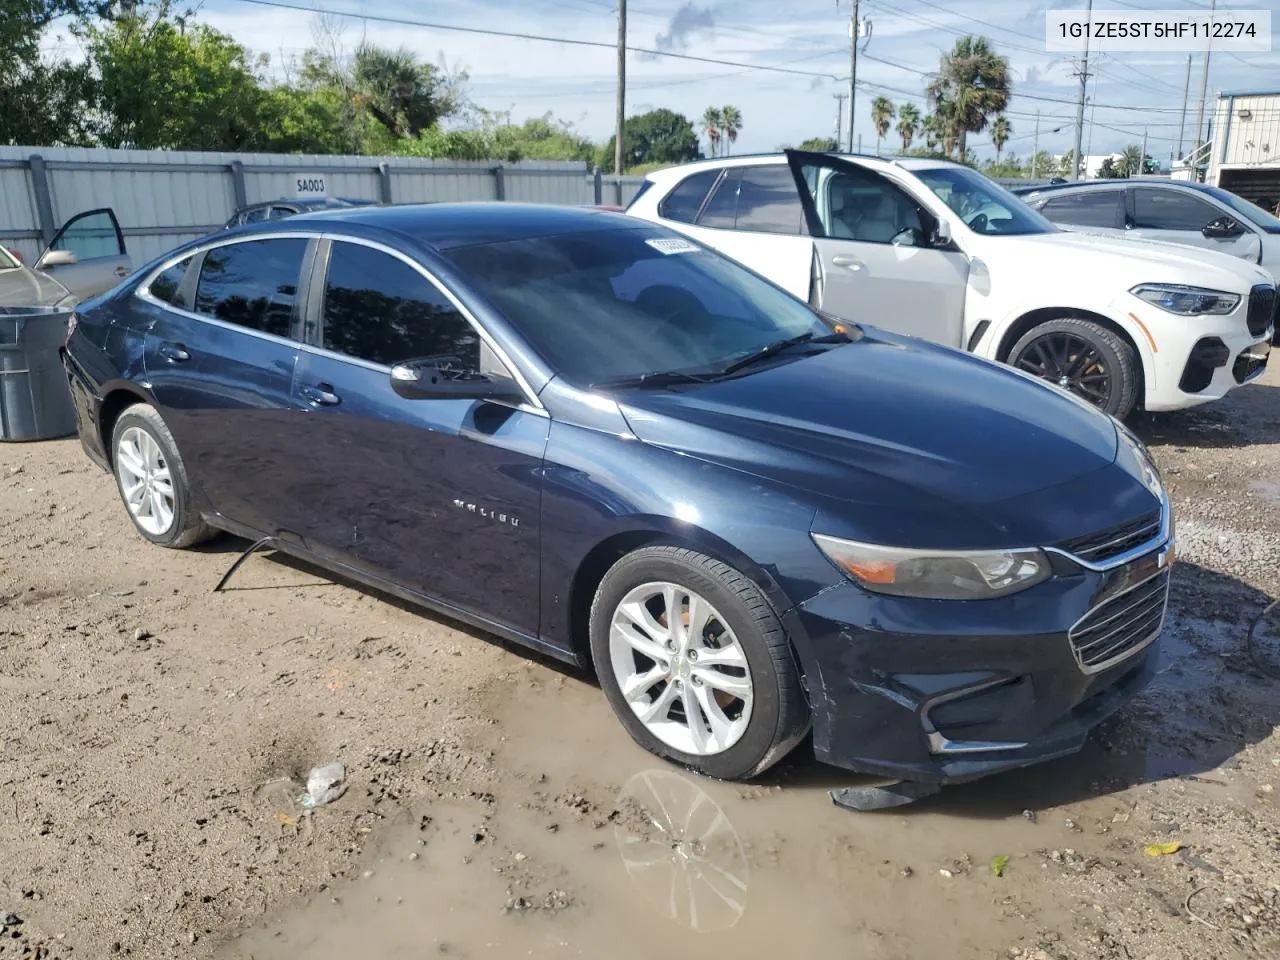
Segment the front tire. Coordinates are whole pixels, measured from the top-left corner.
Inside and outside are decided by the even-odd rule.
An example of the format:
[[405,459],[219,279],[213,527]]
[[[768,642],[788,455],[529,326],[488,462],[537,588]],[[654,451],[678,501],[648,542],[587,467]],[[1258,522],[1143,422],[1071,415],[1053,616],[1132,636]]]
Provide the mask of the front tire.
[[645,749],[717,779],[734,780],[756,776],[783,758],[808,730],[809,718],[796,662],[781,622],[757,586],[733,568],[697,552],[673,546],[652,546],[625,555],[607,572],[596,593],[590,615],[591,649],[600,683],[610,704],[632,737]]
[[194,509],[185,467],[170,432],[159,413],[150,404],[140,403],[125,409],[113,427],[111,445],[112,467],[120,494],[135,529],[151,543],[168,548],[182,549],[211,538],[217,533],[204,522]]
[[1120,335],[1096,322],[1076,317],[1064,317],[1039,324],[1021,337],[1012,348],[1007,361],[1010,365],[1056,384],[1120,420],[1125,419],[1136,407],[1141,380],[1138,356],[1132,346]]

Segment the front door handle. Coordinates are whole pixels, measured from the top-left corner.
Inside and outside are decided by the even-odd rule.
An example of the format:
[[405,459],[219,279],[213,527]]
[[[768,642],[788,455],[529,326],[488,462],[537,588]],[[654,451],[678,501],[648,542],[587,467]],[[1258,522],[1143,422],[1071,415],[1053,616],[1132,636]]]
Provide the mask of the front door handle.
[[837,255],[832,257],[832,261],[833,266],[846,267],[854,271],[862,269],[864,263],[859,259],[851,255]]
[[178,363],[190,360],[190,354],[181,343],[165,342],[159,345],[158,350],[159,354],[171,363]]
[[124,277],[128,275],[130,271],[128,266],[124,265],[118,265],[113,272],[115,276]]
[[301,395],[313,405],[322,406],[338,405],[341,401],[339,396],[334,392],[331,384],[323,383],[315,386],[303,386],[300,390]]

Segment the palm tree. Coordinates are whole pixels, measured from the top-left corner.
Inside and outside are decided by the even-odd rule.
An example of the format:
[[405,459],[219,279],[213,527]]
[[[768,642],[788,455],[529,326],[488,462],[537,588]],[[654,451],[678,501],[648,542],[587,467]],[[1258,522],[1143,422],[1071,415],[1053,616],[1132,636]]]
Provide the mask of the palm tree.
[[1005,115],[999,114],[991,125],[991,138],[997,154],[997,163],[999,162],[1003,148],[1013,131],[1012,126]]
[[957,134],[957,125],[954,102],[945,94],[939,94],[934,101],[934,108],[931,118],[933,126],[932,131],[935,145],[941,145],[946,156],[951,157],[954,151]]
[[1119,176],[1127,178],[1142,172],[1142,162],[1143,158],[1141,148],[1135,144],[1125,148],[1115,165]]
[[702,129],[708,140],[712,157],[717,156],[723,125],[723,114],[719,108],[709,107],[704,112],[701,121]]
[[918,109],[914,104],[905,103],[898,110],[898,122],[896,130],[902,139],[902,149],[904,153],[908,151],[913,140],[921,125],[921,116]]
[[889,131],[892,120],[895,114],[894,104],[887,98],[883,96],[878,96],[871,103],[871,118],[877,134],[877,141],[876,154],[880,155],[880,144],[882,139]]
[[930,113],[924,116],[921,122],[921,129],[925,138],[926,149],[931,152],[937,149],[940,138],[940,130],[941,126],[940,121],[936,114]]
[[951,53],[943,55],[939,70],[933,77],[928,87],[929,97],[936,103],[945,97],[952,102],[952,126],[959,156],[967,156],[967,133],[985,130],[990,115],[1002,113],[1006,108],[1010,97],[1008,64],[1006,59],[996,54],[985,37],[968,35],[957,40]]
[[743,119],[741,111],[736,106],[728,105],[720,109],[721,121],[721,129],[725,142],[725,153],[729,154],[731,145],[735,143],[743,124]]

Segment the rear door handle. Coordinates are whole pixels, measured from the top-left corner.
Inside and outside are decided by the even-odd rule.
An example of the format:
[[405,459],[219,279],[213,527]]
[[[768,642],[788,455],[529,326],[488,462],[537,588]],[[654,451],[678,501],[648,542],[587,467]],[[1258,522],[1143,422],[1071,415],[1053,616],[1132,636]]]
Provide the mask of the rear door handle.
[[341,401],[339,396],[334,392],[331,384],[323,383],[315,386],[303,386],[300,390],[301,395],[313,405],[322,406],[338,405]]
[[861,269],[865,265],[861,260],[851,255],[834,255],[831,261],[834,266],[847,267],[852,270],[856,271]]
[[165,342],[160,344],[158,351],[162,357],[171,362],[175,363],[184,362],[190,359],[190,354],[181,343]]
[[115,276],[122,277],[127,276],[130,271],[128,266],[124,265],[120,265],[115,268],[113,272]]

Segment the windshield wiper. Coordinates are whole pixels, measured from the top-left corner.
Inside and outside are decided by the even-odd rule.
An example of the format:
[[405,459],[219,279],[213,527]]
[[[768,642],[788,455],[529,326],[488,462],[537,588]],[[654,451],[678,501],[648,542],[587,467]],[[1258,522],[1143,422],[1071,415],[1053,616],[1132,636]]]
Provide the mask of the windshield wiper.
[[676,370],[654,371],[637,375],[596,382],[589,384],[589,389],[615,389],[645,387],[661,387],[681,384],[709,382],[709,377]]
[[727,376],[772,357],[789,348],[803,344],[818,344],[850,342],[851,338],[845,333],[833,333],[817,337],[812,331],[797,336],[772,342],[740,359],[724,366],[717,371],[717,377]]

